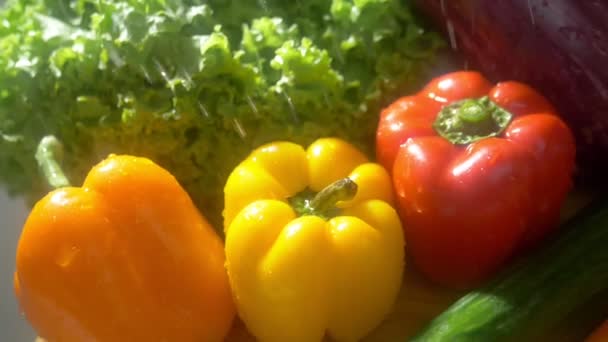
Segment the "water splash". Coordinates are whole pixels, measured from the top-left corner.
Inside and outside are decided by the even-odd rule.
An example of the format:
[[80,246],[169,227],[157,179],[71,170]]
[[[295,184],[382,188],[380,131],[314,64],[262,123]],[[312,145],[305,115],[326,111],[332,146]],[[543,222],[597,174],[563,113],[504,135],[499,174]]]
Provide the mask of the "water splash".
[[597,77],[597,75],[589,68],[584,66],[584,65],[579,58],[571,54],[570,56],[581,68],[583,72],[588,78],[598,94],[599,94],[604,101],[608,101],[608,89],[604,85],[601,79]]
[[116,66],[120,68],[126,64],[125,60],[121,57],[119,51],[118,53],[118,49],[111,43],[107,43],[109,44],[105,44],[106,50],[108,51],[108,55],[110,59]]
[[296,123],[297,123],[300,121],[296,110],[292,100],[290,96],[284,91],[280,92],[282,93],[286,100],[288,104],[289,109],[292,116],[293,121]]
[[144,65],[140,65],[140,68],[144,77],[147,81],[148,83],[152,84],[153,82],[153,81],[150,75]]
[[263,10],[264,12],[269,13],[269,8],[267,2],[267,0],[258,0],[259,7],[260,6]]
[[458,50],[458,47],[455,32],[453,24],[451,21],[452,20],[446,20],[446,24],[450,41],[450,45],[453,50],[456,51]]
[[80,253],[80,249],[76,246],[61,246],[59,250],[55,257],[55,262],[58,267],[65,269],[67,268],[76,260]]
[[334,53],[336,60],[341,64],[345,62],[345,60],[341,50],[338,44],[333,44],[332,49]]
[[162,78],[167,82],[170,82],[170,78],[167,71],[163,65],[157,60],[159,59],[154,58],[153,61]]
[[249,95],[245,95],[245,98],[252,110],[255,117],[258,118],[260,117],[259,112],[257,107],[250,96]]
[[325,105],[329,107],[331,106],[328,94],[327,93],[324,89],[322,92],[323,98],[325,102]]
[[198,101],[198,103],[199,109],[202,115],[206,118],[210,118],[210,115],[206,108],[201,101]]
[[23,135],[7,134],[3,133],[0,129],[0,137],[4,142],[13,143],[18,143],[23,141]]
[[191,74],[184,68],[182,66],[179,70],[179,73],[181,76],[186,82],[186,87],[189,91],[191,89],[194,83],[193,82]]
[[247,135],[247,133],[241,123],[238,119],[239,118],[234,117],[232,121],[233,121],[233,124],[237,132],[242,139],[245,139]]
[[527,4],[529,12],[529,13],[531,20],[533,26],[537,26],[535,24],[535,18],[532,6],[530,0],[527,0]]

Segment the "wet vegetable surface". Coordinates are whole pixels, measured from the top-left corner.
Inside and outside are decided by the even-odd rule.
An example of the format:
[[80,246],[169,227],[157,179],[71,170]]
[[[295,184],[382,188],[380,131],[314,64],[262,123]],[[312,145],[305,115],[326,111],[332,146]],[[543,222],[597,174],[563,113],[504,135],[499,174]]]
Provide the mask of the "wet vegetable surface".
[[584,172],[578,175],[579,181],[598,180],[605,184],[603,175],[608,169],[608,159],[597,156],[608,152],[608,41],[608,2],[599,0],[580,1],[574,0],[530,0],[524,1],[496,0],[417,0],[419,6],[434,19],[439,28],[443,29],[453,48],[462,53],[469,67],[479,69],[494,81],[509,79],[525,82],[537,89],[552,102],[574,130],[578,146],[578,161]]

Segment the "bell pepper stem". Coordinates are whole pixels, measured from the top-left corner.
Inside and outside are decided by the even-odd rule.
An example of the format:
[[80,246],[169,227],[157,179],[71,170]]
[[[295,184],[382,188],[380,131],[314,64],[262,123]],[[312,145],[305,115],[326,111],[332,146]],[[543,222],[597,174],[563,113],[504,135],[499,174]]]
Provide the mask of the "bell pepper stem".
[[477,123],[482,122],[491,118],[491,114],[489,110],[487,110],[483,104],[478,101],[474,99],[470,99],[464,101],[458,109],[456,114],[460,120],[469,123]]
[[59,163],[63,155],[63,146],[59,140],[54,136],[50,135],[42,138],[37,147],[35,155],[38,165],[49,185],[54,189],[69,186],[70,184]]
[[433,125],[438,134],[454,144],[461,145],[465,145],[486,138],[500,135],[510,123],[512,118],[512,114],[492,101],[486,96],[479,98],[467,99],[450,104],[444,107],[439,113]]
[[350,200],[356,195],[358,188],[357,184],[350,178],[347,177],[336,181],[327,186],[315,195],[315,196],[309,203],[309,207],[312,212],[321,213],[325,213],[334,208],[337,202],[342,201]]

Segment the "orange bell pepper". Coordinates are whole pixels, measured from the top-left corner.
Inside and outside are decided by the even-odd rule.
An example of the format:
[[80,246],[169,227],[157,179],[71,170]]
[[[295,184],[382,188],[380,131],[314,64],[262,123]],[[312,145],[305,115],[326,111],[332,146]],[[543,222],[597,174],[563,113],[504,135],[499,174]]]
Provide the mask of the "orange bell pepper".
[[585,340],[585,342],[604,342],[608,341],[608,320],[606,320],[592,331],[592,332]]
[[[63,186],[49,193],[34,206],[25,224],[18,245],[16,261],[15,292],[25,316],[41,337],[49,341],[222,341],[229,331],[235,312],[224,264],[225,259],[222,241],[196,208],[187,194],[169,172],[145,158],[112,155],[91,169],[82,187]],[[47,175],[58,175],[51,162],[45,170]]]

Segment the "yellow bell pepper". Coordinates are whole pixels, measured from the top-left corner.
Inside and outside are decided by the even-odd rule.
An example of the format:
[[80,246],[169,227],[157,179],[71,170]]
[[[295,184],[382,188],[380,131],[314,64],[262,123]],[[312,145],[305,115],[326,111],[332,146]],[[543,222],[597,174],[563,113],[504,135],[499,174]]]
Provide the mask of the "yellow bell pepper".
[[351,145],[339,139],[325,138],[316,141],[306,149],[291,142],[276,142],[258,148],[231,173],[225,187],[224,227],[226,235],[226,264],[239,315],[251,333],[262,342],[310,342],[321,341],[326,334],[338,341],[358,341],[376,327],[391,310],[401,286],[404,267],[404,236],[399,218],[392,206],[393,198],[390,178],[384,167],[368,161],[364,155]]

